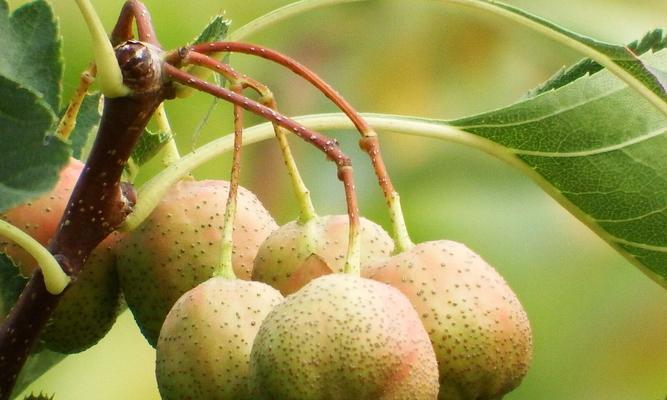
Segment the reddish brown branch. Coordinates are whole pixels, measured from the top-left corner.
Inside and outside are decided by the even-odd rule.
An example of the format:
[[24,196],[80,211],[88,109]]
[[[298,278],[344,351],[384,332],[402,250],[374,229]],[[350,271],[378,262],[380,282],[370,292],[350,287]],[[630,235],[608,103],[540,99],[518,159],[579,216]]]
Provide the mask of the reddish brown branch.
[[[88,255],[106,236],[123,222],[130,209],[132,203],[123,192],[120,183],[120,177],[124,167],[139,136],[142,132],[155,107],[164,99],[164,93],[126,98],[107,99],[97,139],[82,174],[77,183],[50,248],[69,276],[77,277]],[[8,316],[0,327],[0,400],[8,399],[18,374],[45,324],[48,320],[60,297],[46,292],[41,271],[36,271]]]
[[[85,167],[74,189],[58,228],[52,240],[49,248],[69,276],[76,279],[90,253],[106,236],[123,222],[133,203],[133,194],[124,189],[120,182],[121,175],[134,146],[156,107],[167,98],[173,97],[173,91],[168,84],[152,91],[136,93],[128,97],[106,99],[97,137]],[[38,270],[31,278],[18,300],[0,327],[0,400],[8,399],[20,371],[61,296],[48,293],[45,288],[42,273]]]
[[[239,105],[234,104],[234,148],[232,160],[232,165],[230,177],[230,186],[227,207],[233,210],[236,210],[236,201],[240,177],[241,159],[242,136],[243,132],[243,108]],[[232,85],[232,90],[240,95],[243,87]],[[232,215],[230,221],[226,221],[224,222],[233,225],[234,214]]]
[[142,2],[134,0],[129,0],[124,4],[117,22],[111,34],[111,41],[113,46],[117,45],[133,38],[133,21],[136,21],[139,40],[143,42],[148,43],[157,47],[160,47],[156,34],[153,27],[150,14]]
[[320,91],[347,115],[363,137],[358,144],[369,156],[380,186],[386,199],[389,203],[396,192],[382,157],[378,138],[374,131],[355,109],[330,85],[310,69],[293,59],[274,50],[253,44],[233,42],[215,42],[195,45],[189,48],[190,51],[206,54],[221,52],[236,52],[260,57],[284,66],[310,83]]
[[238,105],[249,111],[258,115],[287,129],[306,141],[312,144],[325,153],[329,159],[335,163],[339,168],[345,166],[351,165],[351,160],[340,149],[337,142],[292,120],[276,111],[253,100],[222,87],[217,86],[195,77],[169,64],[164,64],[164,72],[177,82],[185,85],[210,94],[234,104]]
[[283,66],[289,69],[306,80],[319,90],[346,114],[350,119],[358,130],[364,135],[371,133],[373,130],[352,106],[330,85],[311,70],[295,60],[285,55],[274,50],[253,44],[234,42],[213,42],[195,45],[190,47],[191,51],[204,54],[208,54],[222,52],[237,52],[257,56],[268,60]]

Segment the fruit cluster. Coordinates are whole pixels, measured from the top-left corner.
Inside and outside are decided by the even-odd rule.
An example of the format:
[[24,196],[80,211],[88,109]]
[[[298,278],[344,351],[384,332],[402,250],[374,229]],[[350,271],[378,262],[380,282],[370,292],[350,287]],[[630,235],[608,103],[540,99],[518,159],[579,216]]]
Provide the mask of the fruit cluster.
[[[173,186],[150,215],[135,231],[110,236],[91,255],[86,263],[95,263],[69,287],[41,338],[45,345],[58,352],[79,352],[95,344],[110,328],[119,309],[121,290],[147,341],[157,348],[157,378],[162,397],[172,399],[496,399],[516,387],[525,374],[532,351],[529,321],[514,293],[496,271],[463,244],[444,240],[418,244],[392,256],[393,241],[380,226],[362,218],[361,230],[361,277],[343,273],[349,220],[344,216],[315,217],[306,222],[293,221],[279,227],[253,193],[240,187],[233,233],[233,267],[238,280],[215,277],[221,245],[221,222],[230,183],[218,180],[197,181],[187,177]],[[25,230],[45,245],[52,234],[83,164],[73,159],[61,174],[60,182],[50,194],[6,212],[2,218]],[[34,261],[8,241],[0,244],[27,277],[35,267]]]
[[[352,399],[496,400],[517,386],[525,374],[532,355],[532,338],[528,318],[514,293],[495,270],[463,244],[444,240],[413,244],[408,236],[398,197],[382,160],[377,133],[332,87],[293,59],[261,46],[232,42],[203,43],[165,53],[159,47],[146,10],[138,1],[128,1],[111,36],[120,70],[125,85],[150,77],[157,86],[134,94],[145,101],[146,111],[133,110],[136,118],[121,129],[139,133],[158,104],[186,85],[234,103],[234,154],[230,181],[183,178],[169,187],[142,222],[108,236],[91,254],[62,297],[40,337],[46,347],[63,353],[79,352],[97,343],[111,327],[124,299],[146,339],[157,351],[156,374],[159,390],[164,399],[277,399],[281,400]],[[359,217],[351,161],[340,149],[337,142],[279,113],[272,92],[264,85],[207,55],[220,52],[241,52],[266,58],[291,70],[316,87],[347,115],[362,136],[359,147],[369,155],[391,215],[392,236],[372,221]],[[238,185],[244,109],[271,120],[300,208],[300,218],[279,227],[254,194]],[[95,208],[96,196],[87,202],[68,199],[79,176],[88,177],[80,161],[71,160],[52,193],[4,213],[0,217],[28,233],[44,245],[69,222],[72,210],[102,226],[109,225],[103,210]],[[281,129],[286,129],[318,148],[334,163],[345,191],[348,215],[317,216]],[[36,269],[35,261],[9,241],[0,241],[0,247],[27,277]],[[181,68],[192,65],[216,72],[228,80],[230,89],[211,84]],[[104,122],[131,111],[123,100],[106,103]],[[135,19],[140,41],[131,40],[131,23]],[[258,102],[242,95],[246,88],[261,96]],[[104,182],[99,189],[120,185],[117,181]],[[92,153],[104,158],[106,153],[94,146]],[[130,84],[121,96],[139,89]],[[158,120],[167,120],[163,110],[157,110]],[[119,158],[113,165],[118,170],[125,162]],[[101,166],[95,177],[108,175]]]

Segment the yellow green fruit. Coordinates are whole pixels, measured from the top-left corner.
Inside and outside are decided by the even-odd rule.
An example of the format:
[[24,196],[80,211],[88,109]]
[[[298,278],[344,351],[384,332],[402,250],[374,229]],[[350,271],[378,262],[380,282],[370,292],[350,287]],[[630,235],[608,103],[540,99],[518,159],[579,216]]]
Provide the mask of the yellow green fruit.
[[[156,344],[162,324],[171,307],[182,294],[213,276],[220,261],[222,238],[222,226],[229,188],[229,182],[218,180],[207,180],[199,181],[187,179],[174,184],[146,220],[120,242],[118,253],[118,273],[126,301],[146,339],[152,346]],[[237,211],[234,223],[232,264],[236,276],[241,279],[250,279],[252,264],[260,244],[278,226],[253,193],[239,186]]]
[[315,279],[273,309],[262,323],[251,352],[251,377],[254,399],[291,400],[326,400],[331,399],[386,400],[393,399],[436,400],[438,391],[438,373],[435,355],[427,334],[410,302],[396,289],[378,282],[345,274],[331,274]]
[[[51,191],[37,198],[8,210],[1,214],[0,218],[16,226],[45,246],[54,235],[76,182],[83,169],[84,165],[81,161],[71,158],[69,162],[60,172],[58,181]],[[19,269],[23,277],[30,277],[37,266],[36,260],[15,243],[0,236],[0,250],[8,256]]]
[[115,243],[120,235],[113,233],[96,247],[87,260],[84,268],[76,279],[64,293],[59,303],[41,334],[40,338],[48,349],[63,353],[76,353],[87,349],[103,338],[113,325],[119,312],[121,305],[120,289],[115,266]]
[[220,278],[211,278],[185,293],[174,305],[167,316],[161,330],[157,345],[156,377],[161,395],[164,400],[198,399],[215,400],[251,400],[248,381],[250,352],[261,323],[265,317],[284,298],[278,291],[264,283]]
[[[283,225],[271,234],[261,245],[254,262],[252,279],[266,283],[281,291],[285,295],[296,292],[311,280],[319,276],[343,271],[348,243],[349,219],[347,215],[318,216],[304,224],[294,221]],[[365,218],[361,218],[361,267],[374,263],[381,259],[389,257],[394,245],[390,237],[380,226]]]
[[363,272],[366,276],[397,288],[410,299],[432,341],[438,360],[440,375],[440,400],[485,400],[498,399],[516,387],[527,372],[532,355],[532,336],[529,320],[516,295],[497,271],[464,245],[453,241],[440,240],[418,244],[411,249],[381,262]]

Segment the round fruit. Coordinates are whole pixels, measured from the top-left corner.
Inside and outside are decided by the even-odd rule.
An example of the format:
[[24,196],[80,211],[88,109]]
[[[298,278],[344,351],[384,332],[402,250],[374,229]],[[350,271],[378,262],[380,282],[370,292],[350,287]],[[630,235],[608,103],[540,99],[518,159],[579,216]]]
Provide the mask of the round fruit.
[[263,283],[238,280],[230,280],[217,277],[208,280],[185,293],[174,305],[164,321],[157,345],[156,376],[160,393],[163,399],[250,400],[248,375],[251,348],[262,321],[270,311],[284,299],[278,291]]
[[[120,302],[120,290],[115,267],[115,257],[112,251],[117,239],[117,234],[112,234],[93,250],[76,280],[69,285],[41,335],[41,339],[49,349],[63,353],[73,353],[82,351],[97,343],[109,331],[116,319]],[[23,230],[45,246],[55,233],[75,184],[84,167],[84,163],[71,158],[69,164],[61,171],[59,181],[51,192],[37,199],[9,210],[0,217]],[[0,244],[0,249],[6,253],[18,267],[23,276],[29,277],[37,267],[36,261],[24,250],[12,242],[2,240]]]
[[[349,220],[347,215],[318,216],[304,224],[294,221],[287,223],[271,234],[261,245],[254,262],[252,279],[266,283],[281,291],[284,296],[295,292],[311,280],[319,276],[343,271],[348,243]],[[365,218],[361,218],[361,268],[389,257],[394,245],[390,237],[380,226]]]
[[364,275],[396,287],[408,297],[417,311],[430,337],[437,356],[440,374],[440,399],[455,400],[474,400],[497,399],[516,387],[526,373],[532,356],[532,336],[528,318],[515,294],[496,270],[464,245],[456,242],[443,240],[423,243],[382,262],[375,267],[366,270]]
[[328,399],[382,400],[393,399],[436,399],[438,391],[437,365],[432,346],[417,314],[405,296],[392,287],[370,280],[345,274],[332,274],[315,279],[273,309],[262,323],[251,352],[251,380],[255,399],[305,400]]
[[[155,347],[163,321],[175,301],[187,291],[215,275],[216,266],[220,263],[222,223],[229,189],[229,182],[217,180],[196,181],[189,179],[179,182],[172,187],[145,221],[135,230],[129,233],[121,240],[118,253],[118,271],[125,298],[142,332],[150,344]],[[233,235],[233,266],[236,276],[242,279],[250,279],[252,264],[260,244],[278,226],[253,193],[239,186],[238,202]]]
[[114,232],[95,248],[86,261],[85,266],[77,278],[64,293],[59,303],[41,334],[40,338],[50,350],[68,354],[83,351],[95,344],[104,337],[113,325],[119,312],[121,304],[120,288],[115,267],[115,244],[119,235]]
[[[68,164],[61,170],[57,184],[52,191],[36,199],[15,207],[1,214],[0,218],[21,229],[43,245],[46,246],[55,233],[72,191],[83,169],[84,165],[81,161],[71,158]],[[37,266],[36,260],[24,250],[13,242],[0,237],[0,250],[8,256],[19,269],[23,277],[30,277]]]

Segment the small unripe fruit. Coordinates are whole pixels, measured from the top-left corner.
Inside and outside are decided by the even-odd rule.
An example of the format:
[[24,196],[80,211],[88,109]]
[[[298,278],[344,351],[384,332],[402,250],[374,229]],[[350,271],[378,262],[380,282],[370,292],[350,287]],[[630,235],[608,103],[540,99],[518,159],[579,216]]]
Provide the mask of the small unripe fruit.
[[[120,297],[120,289],[115,268],[115,257],[113,253],[118,234],[112,233],[91,252],[80,274],[68,287],[59,302],[40,337],[47,348],[63,353],[75,353],[87,349],[102,339],[111,328],[119,311]],[[53,190],[39,198],[18,206],[4,213],[1,218],[23,230],[45,246],[55,233],[75,184],[84,167],[84,163],[72,158],[67,166],[61,171],[59,180]],[[28,253],[12,242],[2,239],[0,246],[18,267],[23,276],[29,277],[37,267],[37,263]]]
[[332,274],[315,279],[273,309],[262,323],[251,352],[251,376],[255,399],[304,400],[348,399],[363,400],[413,399],[436,399],[438,391],[437,365],[432,346],[418,316],[408,300],[396,289],[378,282],[344,274]]
[[39,337],[50,350],[68,354],[84,351],[101,340],[112,327],[120,310],[121,304],[120,288],[115,267],[115,245],[120,235],[114,232],[95,248],[86,261],[85,266],[77,278],[65,292],[49,321]]
[[[348,243],[349,219],[347,215],[333,215],[314,218],[305,224],[292,221],[282,226],[272,233],[261,245],[254,262],[252,279],[266,283],[281,291],[285,295],[296,292],[311,280],[319,276],[343,271]],[[365,218],[360,218],[361,256],[361,268],[389,257],[394,245],[390,237],[380,226]]]
[[[217,180],[198,181],[186,179],[172,186],[147,219],[136,229],[126,235],[119,245],[118,268],[121,285],[128,305],[148,342],[155,347],[163,321],[175,301],[187,291],[213,276],[220,259],[223,220],[229,188],[229,182]],[[237,278],[250,279],[253,261],[260,243],[278,226],[253,193],[239,186],[237,211],[234,224],[232,265]]]
[[485,400],[498,399],[516,387],[526,373],[532,356],[532,336],[528,318],[515,294],[496,270],[464,245],[456,242],[442,240],[419,244],[365,271],[367,277],[395,286],[408,297],[417,311],[431,339],[437,356],[440,373],[440,400]]
[[271,310],[284,299],[278,291],[263,283],[219,278],[212,278],[185,293],[174,305],[167,316],[162,327],[157,345],[156,377],[161,396],[165,400],[199,399],[214,400],[252,400],[249,390],[249,363],[251,348],[262,321]]

